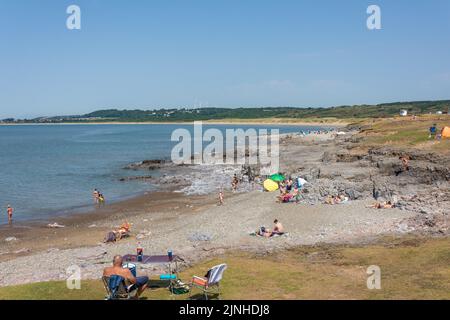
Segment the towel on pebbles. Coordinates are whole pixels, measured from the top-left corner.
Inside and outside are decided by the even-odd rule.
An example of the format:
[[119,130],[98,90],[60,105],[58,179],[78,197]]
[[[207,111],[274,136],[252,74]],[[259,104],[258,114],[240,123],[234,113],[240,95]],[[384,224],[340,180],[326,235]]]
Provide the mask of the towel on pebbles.
[[192,234],[188,239],[193,242],[198,241],[210,241],[212,240],[212,236],[211,235],[197,232],[193,234]]
[[50,228],[63,228],[66,226],[62,225],[61,225],[56,222],[55,223],[46,225]]

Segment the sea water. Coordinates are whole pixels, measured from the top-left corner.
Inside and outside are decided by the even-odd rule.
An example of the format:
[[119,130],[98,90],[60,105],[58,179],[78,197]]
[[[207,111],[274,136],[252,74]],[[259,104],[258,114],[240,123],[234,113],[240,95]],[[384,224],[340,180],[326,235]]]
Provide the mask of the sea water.
[[[0,126],[0,224],[7,223],[6,207],[9,203],[15,208],[14,216],[15,220],[35,220],[46,219],[54,215],[65,215],[92,207],[92,192],[95,187],[104,194],[108,202],[129,198],[147,191],[155,191],[157,187],[145,181],[135,181],[119,182],[120,178],[135,175],[155,174],[151,172],[136,172],[124,169],[125,165],[147,159],[169,159],[172,147],[177,143],[170,141],[172,132],[176,129],[183,128],[193,131],[193,125],[165,124],[152,125],[146,124],[97,124],[87,125],[30,125]],[[280,129],[280,133],[298,132],[302,130],[315,130],[315,127],[284,126],[204,125],[204,130],[214,127],[223,131],[228,128]]]

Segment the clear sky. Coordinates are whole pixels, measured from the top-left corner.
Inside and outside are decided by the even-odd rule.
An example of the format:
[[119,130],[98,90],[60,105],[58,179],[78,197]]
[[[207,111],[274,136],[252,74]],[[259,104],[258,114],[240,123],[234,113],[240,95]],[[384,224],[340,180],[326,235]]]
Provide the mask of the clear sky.
[[[0,117],[26,117],[68,114],[80,114],[104,108],[144,108],[210,106],[225,107],[277,106],[314,107],[336,105],[450,98],[450,0],[372,0],[309,0],[136,0],[130,1],[108,0],[13,0],[0,0]],[[380,5],[382,17],[382,30],[368,30],[366,26],[367,8],[371,4]],[[66,29],[67,7],[73,3],[81,7],[81,30]]]

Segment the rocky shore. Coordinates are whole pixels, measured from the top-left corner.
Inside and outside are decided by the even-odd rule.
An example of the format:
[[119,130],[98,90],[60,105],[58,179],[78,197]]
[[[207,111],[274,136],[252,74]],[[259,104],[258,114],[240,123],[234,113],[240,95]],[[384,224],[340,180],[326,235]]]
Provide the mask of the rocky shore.
[[[188,168],[184,171],[174,170],[165,162],[151,161],[130,165],[129,169],[147,171],[142,177],[152,179],[146,174],[156,168],[166,170],[156,181],[162,185],[173,183],[181,185],[177,192],[170,190],[163,194],[150,194],[123,204],[107,206],[93,216],[85,216],[58,222],[66,226],[63,230],[50,230],[40,226],[33,226],[36,237],[18,228],[5,232],[5,239],[0,239],[0,286],[31,282],[67,279],[66,269],[72,265],[80,266],[83,279],[99,278],[103,268],[109,264],[114,255],[134,252],[138,241],[143,245],[146,254],[164,254],[169,248],[182,258],[183,267],[228,251],[242,250],[260,253],[303,245],[328,243],[364,242],[386,234],[420,233],[425,235],[444,236],[449,234],[449,158],[424,151],[365,145],[359,130],[349,129],[342,136],[333,133],[303,136],[296,134],[284,135],[281,140],[280,153],[281,171],[288,175],[304,177],[309,183],[305,187],[301,203],[280,204],[275,202],[276,193],[265,193],[251,181],[256,173],[254,168],[201,166]],[[106,231],[120,224],[125,218],[132,223],[132,237],[113,244],[105,244],[101,242]],[[251,232],[263,225],[270,227],[274,218],[278,218],[284,225],[290,236],[268,239],[250,236]],[[225,192],[225,206],[217,206],[217,187],[229,188],[230,178],[236,172],[243,182],[237,193]],[[350,199],[346,204],[332,205],[323,204],[328,195],[345,194]],[[375,201],[392,201],[397,207],[392,209],[376,209],[367,207]],[[138,272],[154,275],[164,271],[157,267],[140,264]],[[403,170],[399,156],[409,156],[409,170]],[[47,237],[47,241],[39,242],[39,237]]]

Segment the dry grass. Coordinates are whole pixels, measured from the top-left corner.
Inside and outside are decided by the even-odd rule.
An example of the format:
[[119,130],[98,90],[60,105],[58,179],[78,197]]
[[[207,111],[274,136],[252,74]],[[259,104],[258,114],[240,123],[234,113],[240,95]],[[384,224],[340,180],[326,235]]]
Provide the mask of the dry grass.
[[388,145],[418,148],[445,153],[450,152],[450,139],[444,139],[440,142],[429,138],[428,129],[436,122],[439,131],[445,126],[450,126],[450,116],[446,115],[439,116],[433,115],[431,116],[421,116],[413,120],[410,117],[406,118],[401,117],[389,119],[370,120],[366,120],[365,124],[369,125],[370,128],[366,129],[361,132],[361,136],[365,138],[363,143],[367,145]]
[[[423,240],[415,238],[389,239],[384,240],[378,244],[358,247],[332,246],[302,247],[266,256],[257,256],[246,253],[238,253],[206,261],[181,273],[181,278],[186,281],[193,275],[203,275],[209,267],[224,262],[229,265],[223,280],[223,298],[235,300],[256,299],[450,299],[450,239]],[[104,291],[101,281],[82,281],[82,290],[67,290],[64,282],[48,282],[4,288],[0,288],[0,299],[103,299]],[[368,290],[366,284],[367,277],[366,270],[369,265],[377,265],[381,268],[382,290]],[[187,299],[188,295],[171,296],[167,289],[147,290],[144,299]]]

